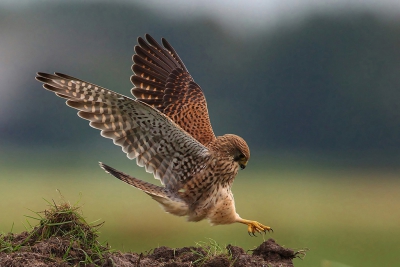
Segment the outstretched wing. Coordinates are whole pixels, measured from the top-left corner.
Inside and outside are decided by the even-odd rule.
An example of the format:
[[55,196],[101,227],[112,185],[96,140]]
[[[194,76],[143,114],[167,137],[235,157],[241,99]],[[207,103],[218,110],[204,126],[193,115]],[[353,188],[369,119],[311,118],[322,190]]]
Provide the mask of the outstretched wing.
[[101,135],[107,138],[113,139],[114,143],[120,146],[130,159],[136,158],[137,164],[145,167],[147,172],[153,173],[156,178],[161,180],[165,187],[173,192],[179,190],[183,183],[191,179],[196,172],[201,170],[209,153],[208,149],[184,131],[170,119],[155,109],[148,105],[106,89],[66,75],[58,73],[53,74],[38,73],[36,79],[44,84],[43,87],[61,97],[67,99],[67,105],[80,110],[77,115],[90,121],[90,126],[101,130]]
[[212,129],[208,113],[206,100],[200,86],[196,84],[176,52],[166,40],[162,39],[163,47],[155,41],[150,35],[146,34],[147,43],[142,37],[138,37],[138,45],[134,47],[136,53],[133,57],[134,63],[132,67],[134,74],[131,78],[132,83],[136,86],[132,89],[132,94],[141,101],[147,103],[166,115],[197,140],[201,143],[206,146],[216,138]]

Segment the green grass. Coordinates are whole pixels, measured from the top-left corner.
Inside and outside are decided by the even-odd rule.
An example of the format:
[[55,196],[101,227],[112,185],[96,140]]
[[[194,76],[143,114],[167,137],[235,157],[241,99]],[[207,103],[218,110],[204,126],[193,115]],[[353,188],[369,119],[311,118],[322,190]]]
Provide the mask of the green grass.
[[198,256],[200,258],[192,263],[196,264],[200,264],[201,267],[206,261],[216,256],[223,256],[227,258],[233,267],[234,262],[226,246],[222,246],[216,241],[209,237],[207,242],[202,241],[196,242],[196,247],[202,248],[205,252],[205,254],[200,253],[196,250],[192,250],[192,252]]
[[[276,168],[269,162],[252,162],[245,170],[240,172],[233,187],[237,211],[243,218],[256,220],[273,228],[275,233],[264,236],[249,237],[245,226],[238,224],[211,227],[207,222],[189,223],[183,218],[172,216],[163,212],[154,201],[145,194],[105,174],[97,165],[97,161],[82,156],[85,167],[69,158],[65,161],[57,155],[47,161],[39,158],[24,165],[7,163],[5,160],[0,163],[0,210],[2,214],[0,222],[0,232],[8,232],[14,223],[13,232],[24,231],[26,209],[42,210],[43,204],[41,198],[58,200],[60,196],[56,189],[60,190],[66,198],[73,201],[80,199],[88,222],[99,218],[106,223],[101,229],[100,240],[109,242],[113,249],[128,251],[143,252],[159,246],[179,247],[196,245],[196,241],[209,237],[221,244],[230,244],[252,249],[259,245],[263,240],[272,237],[280,244],[296,250],[309,249],[304,260],[295,260],[295,267],[310,266],[322,266],[357,266],[371,267],[380,266],[396,266],[400,260],[400,225],[400,172],[392,169],[333,168],[302,164],[301,166],[283,162]],[[110,165],[144,180],[157,183],[151,176],[121,155],[121,159],[127,165],[123,166],[117,163]]]

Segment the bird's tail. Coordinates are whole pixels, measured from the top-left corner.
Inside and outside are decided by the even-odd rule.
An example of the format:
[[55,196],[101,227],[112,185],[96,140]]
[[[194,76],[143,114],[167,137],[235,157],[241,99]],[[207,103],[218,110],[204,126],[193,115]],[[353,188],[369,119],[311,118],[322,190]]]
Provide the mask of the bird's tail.
[[165,188],[146,182],[128,175],[113,168],[101,162],[99,162],[100,167],[110,174],[124,182],[137,188],[152,196],[155,196],[164,198],[168,198],[168,196]]
[[155,200],[161,204],[162,208],[167,212],[179,216],[184,216],[188,214],[188,206],[183,200],[168,194],[167,190],[163,187],[157,186],[137,179],[115,169],[100,162],[100,167],[104,169],[108,173],[125,182],[143,191],[149,195]]

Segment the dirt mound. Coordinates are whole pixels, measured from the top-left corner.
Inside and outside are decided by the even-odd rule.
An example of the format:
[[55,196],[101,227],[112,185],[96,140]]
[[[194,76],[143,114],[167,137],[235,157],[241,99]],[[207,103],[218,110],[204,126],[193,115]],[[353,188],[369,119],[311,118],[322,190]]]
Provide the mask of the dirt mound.
[[[146,255],[133,253],[109,252],[104,253],[101,258],[88,260],[88,252],[84,251],[79,244],[75,243],[71,244],[71,239],[52,237],[46,240],[43,240],[30,246],[22,246],[18,251],[10,252],[0,252],[0,266],[30,266],[34,267],[39,266],[95,266],[112,267],[116,266],[127,267],[134,267],[139,266],[148,267],[152,266],[179,267],[187,266],[220,267],[232,266],[236,267],[255,266],[274,266],[286,267],[293,266],[292,260],[296,257],[296,253],[291,250],[283,248],[276,244],[274,240],[270,239],[261,244],[252,254],[248,254],[240,247],[227,245],[228,254],[210,255],[201,247],[187,247],[175,249],[164,247],[155,248],[153,252]],[[29,233],[25,232],[20,235],[27,237]]]
[[156,248],[150,253],[145,254],[112,252],[107,245],[101,244],[97,241],[98,229],[102,224],[96,225],[88,225],[78,211],[78,208],[65,204],[58,205],[53,204],[50,209],[40,213],[36,213],[40,222],[38,226],[34,227],[31,232],[25,232],[18,234],[10,233],[6,235],[0,235],[0,266],[8,267],[29,266],[35,267],[40,266],[94,266],[113,267],[117,266],[126,267],[150,267],[154,266],[177,267],[186,266],[219,267],[232,266],[236,267],[249,266],[268,266],[272,267],[279,266],[286,267],[293,266],[292,260],[299,255],[303,255],[303,251],[297,252],[281,247],[272,238],[264,242],[249,254],[243,248],[230,245],[222,249],[213,239],[208,243],[202,243],[195,247],[174,248],[162,247]]

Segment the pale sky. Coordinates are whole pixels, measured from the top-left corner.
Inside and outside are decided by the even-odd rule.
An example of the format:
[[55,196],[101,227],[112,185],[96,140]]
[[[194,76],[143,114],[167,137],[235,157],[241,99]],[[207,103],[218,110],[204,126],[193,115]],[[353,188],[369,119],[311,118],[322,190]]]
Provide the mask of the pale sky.
[[277,23],[282,20],[298,19],[311,12],[324,12],[341,13],[350,10],[365,10],[375,12],[384,16],[390,19],[400,15],[400,0],[219,0],[215,1],[183,0],[147,0],[142,2],[146,6],[163,13],[175,16],[190,16],[204,14],[209,14],[220,23],[228,27],[236,27],[240,25],[249,29],[264,27],[267,25],[273,26]]
[[[301,18],[306,14],[312,12],[324,12],[341,13],[351,10],[363,10],[370,11],[380,14],[384,17],[390,19],[400,17],[400,0],[211,0],[140,0],[136,1],[132,0],[87,0],[84,2],[116,2],[139,3],[159,13],[163,16],[174,17],[178,19],[182,17],[189,17],[207,15],[213,17],[215,21],[226,27],[230,30],[234,30],[235,27],[242,27],[249,30],[274,26],[282,20],[288,21]],[[0,0],[0,6],[3,5],[10,7],[20,8],[27,5],[33,5],[39,2],[43,2],[54,3],[61,0]],[[78,0],[72,0],[68,2],[81,2]]]

